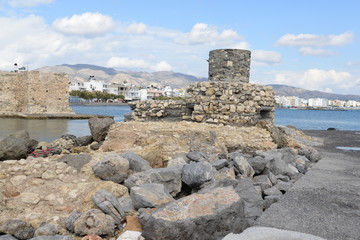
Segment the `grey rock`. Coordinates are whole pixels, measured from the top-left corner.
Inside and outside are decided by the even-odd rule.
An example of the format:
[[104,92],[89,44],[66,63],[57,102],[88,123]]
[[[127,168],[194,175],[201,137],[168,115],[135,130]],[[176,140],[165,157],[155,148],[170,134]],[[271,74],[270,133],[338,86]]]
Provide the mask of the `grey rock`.
[[241,156],[237,156],[233,161],[234,162],[234,166],[235,170],[237,170],[242,176],[246,177],[251,178],[254,176],[255,172],[254,170],[245,158],[246,157]]
[[24,129],[13,134],[11,134],[0,140],[0,161],[5,160],[18,160],[22,158],[26,158],[27,156],[31,151],[34,146],[32,145],[36,144],[30,140],[29,134]]
[[104,141],[108,133],[108,131],[110,127],[114,122],[114,119],[109,117],[105,118],[100,118],[94,117],[96,118],[90,118],[88,122],[91,134],[93,139],[98,142]]
[[74,155],[68,154],[70,155],[65,155],[61,156],[58,160],[58,162],[63,162],[70,166],[74,168],[79,172],[84,165],[88,163],[92,160],[92,157],[90,155],[86,154],[78,154]]
[[84,213],[78,218],[75,220],[74,225],[74,233],[81,236],[88,235],[96,235],[103,236],[101,235],[110,236],[114,236],[115,232],[115,227],[116,227],[114,219],[109,215],[106,215],[105,213],[98,209],[91,209]]
[[272,195],[268,196],[265,196],[264,203],[264,208],[265,210],[269,208],[272,204],[278,202],[282,196],[283,195]]
[[37,236],[48,236],[55,235],[59,233],[59,231],[56,225],[52,224],[46,224],[42,226],[38,228],[37,228],[34,235]]
[[144,160],[143,158],[136,154],[132,152],[127,152],[122,155],[122,156],[128,160],[130,164],[130,169],[131,169],[136,172],[140,172],[145,171],[151,169],[151,167],[148,161]]
[[187,164],[186,160],[185,159],[181,157],[176,157],[178,158],[173,158],[168,161],[167,163],[167,167],[170,167],[178,165],[183,165]]
[[90,146],[90,149],[95,151],[99,149],[100,148],[102,144],[97,142],[94,142],[96,143],[92,143]]
[[75,233],[74,225],[75,221],[81,216],[81,213],[79,212],[72,212],[66,220],[65,222],[65,226],[68,231],[73,233],[74,231]]
[[254,169],[255,173],[255,174],[259,174],[263,172],[265,169],[268,163],[268,160],[260,156],[256,156],[254,157],[246,158],[246,159],[253,169]]
[[76,138],[76,139],[78,146],[85,146],[90,145],[93,141],[93,139],[91,135],[87,135],[89,136],[84,136]]
[[117,199],[114,195],[107,191],[103,189],[102,189],[98,191],[92,197],[93,202],[105,213],[111,216],[114,220],[117,225],[120,225],[123,221],[125,217],[125,213]]
[[137,187],[133,187],[130,192],[130,196],[134,204],[135,209],[144,208],[153,208],[158,207],[172,201],[174,201],[173,197],[172,197],[162,184],[157,184],[151,183],[153,184],[144,184]]
[[207,157],[207,155],[205,153],[196,151],[192,151],[187,154],[187,157],[192,161],[200,162],[201,161],[206,161]]
[[78,146],[77,137],[75,135],[69,134],[65,134],[61,136],[61,139],[68,140],[66,141],[71,141],[73,146]]
[[298,170],[293,166],[284,162],[284,161],[279,158],[275,158],[271,160],[270,161],[270,171],[276,175],[283,174],[281,175],[285,175],[291,178],[293,176],[298,173]]
[[224,188],[217,188],[205,193],[196,193],[172,202],[165,205],[152,212],[146,211],[140,211],[140,220],[143,226],[142,236],[146,239],[152,240],[159,239],[171,239],[175,240],[190,239],[205,239],[209,240],[222,238],[227,234],[231,232],[239,233],[245,229],[244,214],[244,203],[239,195],[235,192],[233,187],[228,187]]
[[296,163],[296,165],[295,166],[299,173],[303,173],[303,174],[307,172],[307,170],[305,166],[301,164]]
[[223,168],[228,166],[229,164],[227,160],[225,159],[221,159],[217,160],[213,162],[211,162],[212,166],[217,170],[219,170]]
[[246,226],[252,226],[258,218],[262,215],[263,211],[264,203],[262,197],[261,190],[259,190],[255,187],[250,179],[241,179],[238,183],[235,188],[235,190],[239,195],[245,202],[244,209],[245,218],[246,222]]
[[286,192],[292,187],[293,183],[291,182],[287,182],[279,181],[275,186],[276,188],[282,192]]
[[183,166],[182,173],[182,181],[192,188],[197,188],[199,187],[206,182],[207,182],[213,179],[214,172],[211,164],[207,162],[193,162]]
[[248,156],[245,154],[240,151],[242,150],[237,150],[239,151],[232,152],[227,154],[227,159],[231,160],[231,161],[235,159],[235,157],[241,156],[245,157],[243,156],[251,157],[250,155]]
[[315,148],[309,147],[307,148],[303,148],[298,151],[298,154],[304,156],[312,162],[316,162],[320,160],[321,159],[321,155]]
[[130,189],[135,186],[139,186],[143,184],[150,183],[156,183],[163,184],[168,191],[174,196],[181,191],[182,183],[182,164],[177,166],[162,168],[150,169],[146,171],[133,174],[126,181],[125,179],[124,185]]
[[92,167],[94,174],[103,180],[109,180],[118,183],[122,183],[128,176],[129,165],[129,161],[123,157],[119,154],[115,153],[111,154],[109,154],[105,156],[102,160]]
[[126,215],[131,215],[135,212],[135,208],[131,198],[129,195],[126,195],[120,198],[118,198],[118,201],[120,205],[124,211]]
[[39,236],[29,239],[32,240],[74,240],[73,238],[69,236],[59,235],[55,235],[51,236]]
[[276,179],[279,181],[287,182],[290,181],[290,177],[288,176],[284,176],[286,175],[278,174],[280,175],[276,175]]
[[272,187],[272,184],[270,180],[267,175],[258,175],[260,176],[255,176],[253,179],[254,185],[256,186],[260,186],[261,190],[263,191],[267,189]]
[[19,239],[23,240],[31,238],[34,236],[35,229],[29,224],[21,220],[15,219],[11,220],[9,220],[4,223],[4,224],[0,226],[0,232],[6,233],[7,234],[12,235],[18,239]]
[[278,195],[282,195],[282,192],[274,186],[270,188],[264,190],[264,194],[265,196]]
[[0,240],[19,240],[11,235],[2,235],[1,237],[0,235]]

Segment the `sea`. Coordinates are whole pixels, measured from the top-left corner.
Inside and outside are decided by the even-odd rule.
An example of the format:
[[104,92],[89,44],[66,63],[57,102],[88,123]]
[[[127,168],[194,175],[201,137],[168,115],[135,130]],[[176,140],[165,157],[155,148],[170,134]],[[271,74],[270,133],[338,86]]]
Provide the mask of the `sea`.
[[[275,124],[285,126],[290,125],[302,130],[325,130],[329,128],[335,128],[339,130],[347,130],[360,131],[360,110],[348,110],[344,111],[326,110],[310,110],[288,109],[275,109]],[[39,141],[45,141],[50,142],[60,137],[65,134],[71,134],[79,137],[91,134],[88,125],[88,120],[47,119],[26,119],[0,118],[0,138],[17,131],[24,129],[29,132],[30,137]],[[71,106],[75,113],[84,114],[90,114],[114,116],[114,121],[119,122],[124,121],[124,114],[131,112],[130,106],[103,106],[75,105]]]

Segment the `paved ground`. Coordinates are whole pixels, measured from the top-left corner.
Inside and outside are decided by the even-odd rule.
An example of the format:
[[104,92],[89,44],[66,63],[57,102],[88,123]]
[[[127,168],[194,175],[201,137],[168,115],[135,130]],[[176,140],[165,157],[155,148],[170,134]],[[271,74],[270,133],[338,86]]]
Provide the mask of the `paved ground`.
[[[257,227],[267,227],[309,234],[330,240],[360,240],[360,151],[345,151],[336,149],[337,146],[356,147],[360,147],[360,132],[348,131],[305,131],[305,133],[312,136],[323,137],[325,145],[317,148],[324,156],[307,174],[294,184],[294,185],[284,196],[281,201],[272,205],[261,217],[256,224]],[[261,231],[255,229],[252,234],[259,233],[257,240],[283,239],[281,236],[264,238],[261,237]],[[305,240],[310,240],[310,237],[299,236],[295,236],[288,239]],[[240,240],[240,238],[245,232],[237,237],[225,238],[227,239]]]

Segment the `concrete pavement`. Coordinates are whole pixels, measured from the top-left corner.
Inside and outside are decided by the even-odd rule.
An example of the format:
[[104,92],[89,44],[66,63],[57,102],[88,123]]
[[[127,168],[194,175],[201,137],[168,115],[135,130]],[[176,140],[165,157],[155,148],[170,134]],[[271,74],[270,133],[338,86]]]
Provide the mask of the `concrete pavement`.
[[[324,157],[317,163],[299,180],[294,185],[283,197],[279,202],[274,204],[268,209],[267,209],[256,223],[254,227],[267,227],[282,230],[296,231],[284,239],[281,234],[276,237],[276,233],[266,238],[261,238],[263,235],[260,228],[253,229],[250,236],[259,236],[256,238],[246,238],[246,231],[236,236],[226,237],[225,240],[261,239],[265,240],[280,239],[310,240],[317,236],[329,240],[360,240],[360,151],[354,152],[348,152],[336,149],[336,146],[360,147],[360,135],[358,132],[342,131],[306,131],[306,134],[324,138],[324,147],[317,147]],[[300,235],[303,233],[312,235],[313,236]]]

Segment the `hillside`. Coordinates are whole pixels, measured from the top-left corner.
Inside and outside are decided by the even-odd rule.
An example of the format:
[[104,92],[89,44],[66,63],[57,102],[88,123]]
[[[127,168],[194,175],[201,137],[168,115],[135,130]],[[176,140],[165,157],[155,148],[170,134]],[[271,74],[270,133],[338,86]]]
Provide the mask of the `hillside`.
[[87,80],[91,76],[95,76],[96,79],[101,80],[106,82],[121,83],[125,82],[142,86],[156,85],[160,85],[164,86],[168,85],[177,88],[183,88],[193,82],[207,81],[207,78],[200,78],[193,76],[185,74],[168,71],[156,72],[146,72],[124,71],[118,71],[112,68],[109,68],[86,64],[78,64],[74,65],[64,64],[63,65],[51,66],[44,67],[36,70],[47,72],[60,72],[65,73],[68,75],[71,82],[82,82]]
[[[190,75],[168,71],[157,72],[153,72],[119,71],[112,68],[108,68],[104,67],[87,64],[78,64],[74,65],[65,64],[61,65],[44,67],[36,70],[47,72],[60,72],[65,73],[68,75],[71,82],[84,82],[91,76],[95,76],[95,78],[106,82],[121,83],[126,82],[132,84],[143,86],[158,85],[164,86],[168,85],[174,88],[184,88],[193,82],[207,81],[207,78],[200,78]],[[351,100],[360,101],[360,95],[344,95],[324,92],[316,91],[312,91],[300,88],[285,85],[271,84],[276,94],[282,96],[296,96],[302,98],[326,98],[330,100]]]
[[285,85],[271,84],[268,86],[272,86],[276,94],[276,95],[283,96],[294,96],[306,99],[311,98],[325,98],[331,100],[344,100],[342,101],[351,100],[360,101],[360,95],[345,95],[330,93],[318,91],[312,91],[300,88]]

